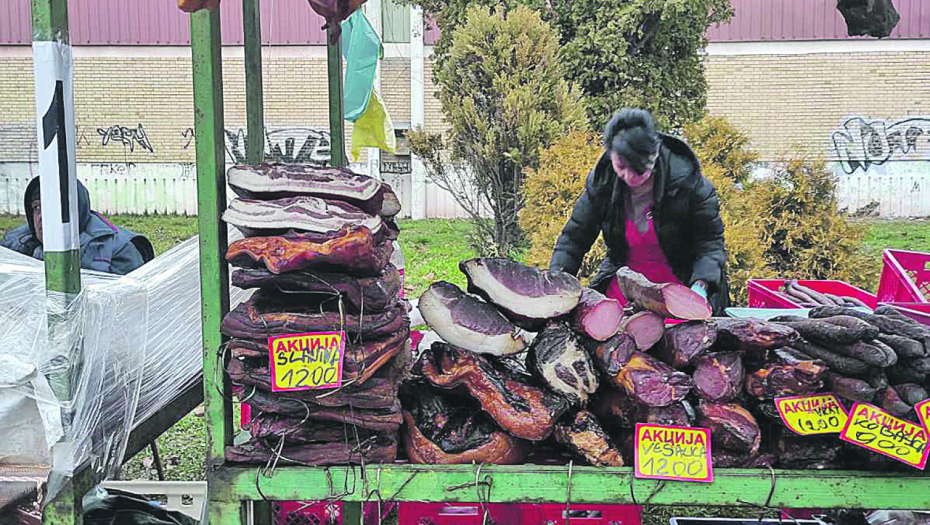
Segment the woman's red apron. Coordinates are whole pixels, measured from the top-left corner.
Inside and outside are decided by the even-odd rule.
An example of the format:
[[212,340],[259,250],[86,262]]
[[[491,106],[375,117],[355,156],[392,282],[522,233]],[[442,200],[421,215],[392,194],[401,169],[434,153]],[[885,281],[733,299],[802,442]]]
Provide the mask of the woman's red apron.
[[[641,233],[633,222],[629,219],[625,221],[625,234],[628,245],[628,253],[625,265],[634,271],[642,274],[651,281],[657,283],[673,283],[682,284],[675,275],[660,247],[651,214],[649,215],[647,232]],[[606,292],[607,297],[617,299],[624,307],[628,301],[622,296],[617,279],[614,275],[611,279]]]

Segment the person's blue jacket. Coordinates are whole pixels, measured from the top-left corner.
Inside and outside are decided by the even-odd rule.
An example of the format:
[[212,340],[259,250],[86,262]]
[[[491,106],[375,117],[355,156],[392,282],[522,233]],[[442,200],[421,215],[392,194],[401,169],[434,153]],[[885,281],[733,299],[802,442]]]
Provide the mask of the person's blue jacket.
[[[154,248],[147,238],[128,229],[115,226],[100,214],[91,210],[89,191],[78,181],[78,209],[80,228],[81,267],[87,269],[123,275],[134,270],[154,258]],[[26,255],[39,259],[44,259],[44,252],[42,244],[37,238],[31,209],[32,197],[38,195],[39,177],[35,177],[28,185],[24,195],[24,207],[26,211],[27,223],[8,232],[0,241],[0,245]]]

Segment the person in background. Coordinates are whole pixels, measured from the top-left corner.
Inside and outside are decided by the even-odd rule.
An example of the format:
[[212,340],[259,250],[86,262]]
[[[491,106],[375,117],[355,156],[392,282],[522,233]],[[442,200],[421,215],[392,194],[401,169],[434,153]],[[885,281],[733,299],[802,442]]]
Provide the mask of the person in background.
[[[78,212],[80,236],[81,268],[122,275],[134,270],[154,258],[154,250],[150,241],[145,237],[130,230],[113,225],[103,215],[91,210],[89,192],[82,183],[78,180]],[[24,208],[26,212],[27,223],[8,232],[0,241],[0,245],[26,255],[39,259],[44,259],[43,237],[39,177],[35,177],[27,186],[24,197]]]
[[585,189],[576,202],[572,213],[555,245],[549,268],[577,274],[584,257],[601,232],[607,247],[607,255],[589,286],[625,304],[614,273],[625,265],[656,283],[683,283],[710,302],[715,315],[722,315],[729,302],[725,270],[727,258],[724,243],[724,231],[716,189],[701,173],[698,159],[683,141],[656,131],[653,117],[649,112],[637,109],[624,109],[614,115],[606,126],[604,140],[606,150],[587,177]]

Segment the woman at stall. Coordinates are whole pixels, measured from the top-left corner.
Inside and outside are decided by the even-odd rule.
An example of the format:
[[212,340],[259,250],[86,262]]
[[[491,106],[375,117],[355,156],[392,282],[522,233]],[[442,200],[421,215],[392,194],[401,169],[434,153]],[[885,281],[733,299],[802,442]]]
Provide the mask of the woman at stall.
[[715,188],[701,173],[698,159],[683,141],[656,131],[653,117],[649,112],[638,109],[624,109],[614,115],[605,127],[604,143],[606,150],[587,177],[585,189],[576,202],[572,213],[555,245],[549,268],[576,274],[584,257],[600,233],[605,237],[607,255],[589,286],[625,303],[614,274],[620,267],[627,266],[657,283],[673,282],[686,285],[709,301],[716,315],[721,315],[729,302],[725,271],[726,256],[719,202]]

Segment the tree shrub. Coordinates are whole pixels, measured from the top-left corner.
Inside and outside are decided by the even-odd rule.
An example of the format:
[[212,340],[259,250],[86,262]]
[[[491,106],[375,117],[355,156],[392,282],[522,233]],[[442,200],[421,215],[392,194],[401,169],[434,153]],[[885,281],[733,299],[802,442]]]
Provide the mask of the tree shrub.
[[746,186],[750,181],[752,168],[758,156],[748,148],[749,137],[722,117],[706,117],[701,120],[684,128],[684,137],[694,151],[700,162],[703,175],[715,186],[720,202],[728,260],[727,274],[731,297],[734,304],[746,305],[747,299],[746,282],[751,278],[764,278],[772,275],[765,263],[765,248],[760,241],[763,236],[762,224],[753,213],[751,190]]
[[784,278],[839,279],[856,285],[867,286],[873,271],[860,247],[866,229],[849,221],[847,216],[838,209],[836,197],[836,180],[823,161],[796,150],[774,165],[772,173],[758,180],[752,180],[752,168],[758,157],[748,148],[749,138],[721,117],[707,117],[685,128],[683,133],[700,160],[704,174],[716,187],[720,198],[728,256],[728,275],[734,304],[747,305],[746,281],[751,278]]
[[518,225],[518,214],[523,207],[522,187],[525,169],[538,167],[539,150],[572,130],[585,127],[585,116],[579,93],[564,80],[562,66],[558,58],[558,39],[556,33],[535,11],[519,6],[505,13],[503,9],[493,12],[488,7],[474,6],[468,9],[466,22],[454,31],[446,59],[434,74],[445,119],[451,127],[445,137],[418,131],[411,134],[410,147],[425,163],[428,175],[436,184],[447,190],[470,215],[475,228],[474,246],[483,255],[512,256],[521,247],[522,235]]
[[[524,186],[525,206],[519,217],[520,224],[526,234],[529,247],[525,257],[526,263],[544,268],[548,266],[555,242],[571,214],[574,203],[583,191],[588,173],[595,165],[603,151],[597,135],[589,132],[575,131],[557,140],[548,148],[540,152],[540,168],[527,170]],[[586,280],[594,276],[601,261],[606,255],[606,247],[600,235],[594,246],[585,257],[579,272],[579,277]]]
[[700,118],[705,110],[707,86],[702,56],[698,54],[707,44],[707,30],[715,24],[727,21],[734,15],[731,0],[400,0],[421,5],[442,31],[434,53],[436,71],[440,70],[449,56],[453,31],[463,24],[468,7],[475,5],[496,5],[505,10],[521,4],[535,10],[558,32],[559,58],[565,69],[566,80],[580,87],[585,97],[589,122],[593,129],[601,128],[613,112],[623,107],[640,107],[651,110],[663,126],[676,128]]
[[811,158],[802,152],[797,152],[776,166],[773,177],[753,183],[750,213],[757,213],[762,225],[762,242],[766,266],[774,274],[785,277],[815,279],[837,279],[859,286],[867,286],[873,279],[874,270],[861,246],[866,230],[865,226],[849,222],[847,215],[838,210],[836,195],[836,176],[828,170],[824,160]]

